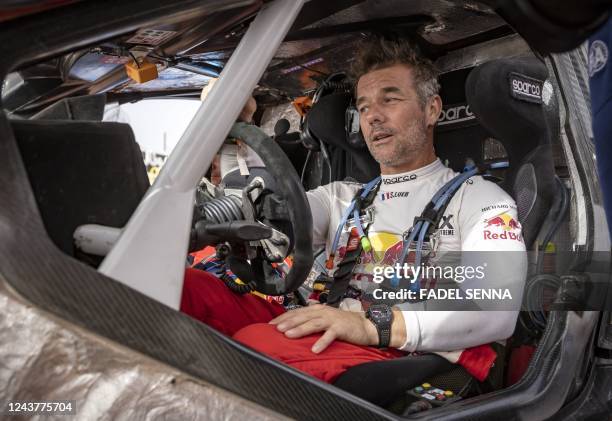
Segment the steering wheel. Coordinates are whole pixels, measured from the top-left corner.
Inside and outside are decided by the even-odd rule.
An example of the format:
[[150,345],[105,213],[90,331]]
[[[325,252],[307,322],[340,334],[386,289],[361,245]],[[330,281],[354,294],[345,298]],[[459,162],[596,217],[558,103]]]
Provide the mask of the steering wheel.
[[306,279],[312,267],[314,260],[313,256],[312,217],[309,204],[299,178],[291,162],[276,142],[256,126],[240,122],[234,124],[228,136],[240,139],[255,151],[266,165],[266,169],[276,181],[277,192],[287,203],[289,218],[293,231],[293,264],[290,270],[284,278],[284,285],[279,285],[279,282],[272,282],[264,275],[272,272],[270,264],[264,260],[252,261],[250,265],[268,265],[268,267],[253,267],[252,273],[256,276],[257,290],[267,295],[282,295],[297,290]]

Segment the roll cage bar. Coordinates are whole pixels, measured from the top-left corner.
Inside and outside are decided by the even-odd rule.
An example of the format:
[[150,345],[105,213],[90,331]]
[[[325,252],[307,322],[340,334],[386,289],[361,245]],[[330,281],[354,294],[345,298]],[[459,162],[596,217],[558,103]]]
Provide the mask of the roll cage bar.
[[201,106],[166,162],[156,181],[151,187],[130,219],[121,236],[99,268],[101,272],[175,309],[179,309],[184,272],[184,257],[187,252],[196,187],[205,170],[209,167],[215,154],[228,134],[239,113],[295,19],[303,4],[303,0],[294,1],[282,0],[265,4],[251,25],[225,67],[206,101]]

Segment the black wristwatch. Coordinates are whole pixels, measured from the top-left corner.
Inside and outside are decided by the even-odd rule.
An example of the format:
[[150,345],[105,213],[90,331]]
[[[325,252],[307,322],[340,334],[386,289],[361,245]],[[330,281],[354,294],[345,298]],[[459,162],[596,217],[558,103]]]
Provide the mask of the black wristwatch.
[[390,306],[383,304],[374,304],[369,307],[365,315],[376,327],[378,333],[379,341],[378,348],[386,348],[389,346],[391,337],[391,327],[393,320],[393,313]]

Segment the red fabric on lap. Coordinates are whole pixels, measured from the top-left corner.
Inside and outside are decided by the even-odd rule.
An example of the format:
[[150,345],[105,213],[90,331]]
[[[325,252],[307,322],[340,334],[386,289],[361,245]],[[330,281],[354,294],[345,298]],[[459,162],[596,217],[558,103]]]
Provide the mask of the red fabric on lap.
[[316,354],[310,350],[321,334],[315,334],[297,339],[288,338],[273,325],[266,323],[258,323],[249,325],[241,329],[234,335],[234,339],[254,349],[328,383],[333,383],[337,377],[349,368],[362,363],[392,359],[406,355],[405,353],[394,349],[387,349],[383,350],[371,347],[356,345],[341,341],[335,341],[323,352]]
[[193,269],[186,269],[183,288],[180,311],[185,313],[192,317],[205,323],[223,333],[230,336],[242,328],[253,323],[266,323],[285,312],[284,307],[275,302],[269,302],[252,294],[239,295],[231,291],[220,279],[204,271]]

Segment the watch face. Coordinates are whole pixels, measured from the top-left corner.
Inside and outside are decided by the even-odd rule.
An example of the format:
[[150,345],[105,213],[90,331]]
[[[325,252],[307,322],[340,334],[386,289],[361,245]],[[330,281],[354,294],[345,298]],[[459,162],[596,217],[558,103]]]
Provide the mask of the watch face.
[[374,305],[369,308],[369,317],[373,322],[378,323],[382,323],[390,321],[391,311],[389,307],[384,305]]

